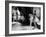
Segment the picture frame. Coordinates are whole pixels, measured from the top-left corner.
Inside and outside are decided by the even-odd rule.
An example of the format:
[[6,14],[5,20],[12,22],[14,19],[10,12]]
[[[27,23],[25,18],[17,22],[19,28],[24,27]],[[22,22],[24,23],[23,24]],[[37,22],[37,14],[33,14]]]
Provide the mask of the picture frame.
[[[19,35],[37,35],[38,34],[39,35],[39,34],[45,34],[45,3],[41,3],[41,2],[20,2],[20,1],[5,1],[5,36],[19,36]],[[13,22],[11,21],[12,20],[12,11],[14,10],[14,8],[17,8],[15,9],[17,11],[18,9],[20,9],[20,12],[21,12],[21,9],[20,8],[24,8],[25,10],[30,8],[32,13],[34,10],[36,10],[35,12],[37,11],[38,13],[39,11],[37,11],[37,9],[39,10],[40,9],[40,15],[41,17],[40,18],[41,18],[41,23],[40,23],[41,29],[40,29],[37,31],[35,29],[34,30],[30,30],[30,28],[28,29],[25,25],[23,30],[17,30],[15,29],[15,30],[12,30],[12,25],[13,25],[13,23],[16,23],[16,22]],[[27,30],[24,30],[25,28],[26,27]],[[30,12],[27,10],[28,13]],[[35,26],[36,28],[38,28]],[[27,13],[25,12],[28,15]],[[17,22],[18,25],[18,22]],[[12,8],[12,7],[14,7]],[[19,7],[21,7],[19,8]],[[34,8],[32,9],[32,8]],[[14,29],[14,27],[13,28]],[[32,10],[33,10],[33,11]],[[14,13],[15,14],[15,13]],[[32,16],[32,15],[31,15]],[[35,15],[34,15],[35,16]],[[25,21],[24,22],[25,22]],[[31,26],[31,25],[30,25]],[[16,26],[15,26],[16,27]],[[15,30],[16,30],[16,31]]]

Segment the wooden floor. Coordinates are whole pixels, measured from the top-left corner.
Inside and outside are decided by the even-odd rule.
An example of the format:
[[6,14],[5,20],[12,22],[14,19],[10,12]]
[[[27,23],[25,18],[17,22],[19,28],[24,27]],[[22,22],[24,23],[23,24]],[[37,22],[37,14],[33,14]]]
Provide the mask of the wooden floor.
[[16,26],[12,27],[12,30],[31,30],[38,29],[30,26],[21,26],[17,27]]

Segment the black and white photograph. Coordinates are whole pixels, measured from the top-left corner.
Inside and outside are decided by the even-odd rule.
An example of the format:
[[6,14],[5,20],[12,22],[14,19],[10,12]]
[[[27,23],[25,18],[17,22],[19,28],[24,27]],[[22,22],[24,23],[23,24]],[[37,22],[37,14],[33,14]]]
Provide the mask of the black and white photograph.
[[[42,31],[42,27],[43,27],[43,15],[42,15],[43,13],[41,13],[43,9],[42,7],[42,5],[36,5],[36,6],[35,5],[28,5],[28,4],[14,4],[14,3],[13,4],[9,4],[9,18],[10,20],[9,21],[11,22],[9,24],[11,28],[11,31],[13,31],[13,34],[14,32],[17,33],[17,32],[14,31],[24,31],[24,32],[27,31],[27,32],[30,31],[32,33],[34,32],[35,33],[35,32],[41,32]],[[34,32],[34,31],[36,31]],[[42,16],[41,15],[42,15]],[[10,24],[11,24],[11,25]]]
[[[19,3],[15,2],[17,3],[13,2],[9,2],[8,5],[6,5],[8,9],[7,9],[9,13],[8,12],[7,16],[8,14],[7,19],[9,19],[9,21],[7,20],[8,21],[7,25],[8,23],[10,24],[6,26],[8,27],[7,30],[8,28],[8,32],[6,31],[8,33],[12,35],[13,33],[13,35],[18,34],[31,34],[35,33],[33,34],[37,33],[35,34],[39,33],[37,34],[42,33],[40,34],[44,33],[44,15],[43,11],[44,13],[44,8],[43,3],[31,3],[27,2],[29,3],[25,2],[17,2]],[[9,17],[8,18],[8,16],[9,16]]]
[[40,30],[41,28],[41,27],[40,20],[41,22],[41,18],[40,14],[41,16],[40,11],[41,13],[41,8],[37,7],[18,7],[12,6],[12,29],[13,31],[18,30],[35,30],[36,29]]

